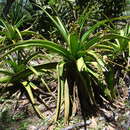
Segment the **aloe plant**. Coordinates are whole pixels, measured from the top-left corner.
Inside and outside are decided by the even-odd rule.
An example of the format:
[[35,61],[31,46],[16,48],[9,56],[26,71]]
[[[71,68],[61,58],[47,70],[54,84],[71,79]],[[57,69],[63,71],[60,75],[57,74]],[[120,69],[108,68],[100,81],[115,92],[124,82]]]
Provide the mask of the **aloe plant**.
[[[53,17],[43,8],[41,8],[45,14],[49,17],[58,29],[65,41],[64,45],[61,45],[48,40],[42,40],[38,39],[34,40],[25,40],[18,42],[14,45],[14,44],[1,48],[0,51],[9,50],[1,56],[0,59],[2,59],[12,53],[25,48],[38,47],[45,48],[59,55],[62,58],[59,58],[57,66],[58,84],[57,106],[55,119],[58,119],[60,113],[64,110],[65,123],[68,123],[69,117],[72,113],[76,112],[80,105],[82,116],[86,116],[87,111],[89,111],[93,108],[102,103],[102,97],[109,97],[110,100],[114,97],[111,93],[111,89],[106,85],[107,82],[104,83],[105,75],[103,73],[109,71],[102,57],[108,53],[111,54],[113,51],[113,46],[117,45],[114,43],[108,44],[108,41],[118,38],[127,39],[129,38],[112,33],[98,33],[94,34],[94,31],[99,27],[103,25],[104,27],[106,22],[109,22],[109,20],[100,21],[96,24],[91,27],[88,31],[82,34],[82,35],[78,33],[78,30],[73,29],[70,33],[65,26],[62,22],[57,16]],[[25,82],[21,83],[26,86],[28,84]],[[111,20],[117,20],[121,18],[116,18]],[[30,88],[27,90],[30,91]],[[78,103],[78,106],[75,105]],[[101,50],[97,48],[101,48]],[[29,96],[32,97],[32,95]]]
[[[118,37],[118,38],[115,39],[115,43],[113,47],[113,52],[109,55],[108,56],[107,62],[109,63],[109,66],[111,66],[111,70],[108,74],[107,72],[107,77],[106,79],[109,83],[111,87],[113,93],[114,93],[115,89],[116,88],[111,86],[118,86],[120,85],[119,80],[122,78],[126,84],[126,86],[129,86],[129,72],[128,68],[129,64],[129,43],[130,39],[128,39]],[[116,29],[118,28],[114,27],[114,31],[112,28],[111,32],[115,32],[114,33],[119,35],[123,37],[127,37],[129,38],[130,34],[130,28],[129,24],[125,24],[127,25],[121,29]]]
[[[3,90],[0,94],[3,94],[9,91],[11,95],[10,96],[14,93],[20,90],[22,96],[23,92],[25,95],[27,92],[27,96],[31,102],[34,108],[34,109],[40,118],[44,118],[42,113],[39,111],[38,106],[34,105],[35,103],[36,94],[35,90],[39,90],[39,87],[32,83],[30,79],[30,75],[34,75],[38,77],[50,93],[51,93],[51,91],[44,80],[41,76],[41,71],[43,75],[44,72],[45,74],[47,70],[53,69],[56,67],[57,63],[51,63],[40,65],[34,66],[30,64],[31,61],[38,56],[44,54],[40,54],[40,52],[34,50],[36,49],[30,50],[24,50],[23,49],[16,51],[16,52],[9,55],[4,59],[2,60],[0,68],[0,83],[3,84],[7,84],[11,83],[12,84],[9,88],[8,84],[6,87],[1,87],[0,89]],[[36,37],[38,37],[44,39],[44,37],[28,29],[21,31],[19,29],[23,19],[22,19],[15,25],[13,25],[4,20],[0,19],[0,26],[1,30],[0,31],[0,41],[1,49],[4,48],[8,48],[6,51],[9,51],[10,49],[8,46],[16,45],[18,41],[23,41],[24,37],[32,37],[32,35]],[[5,52],[1,51],[0,53],[1,55]],[[47,106],[43,101],[43,103],[47,108]],[[35,98],[34,96],[35,94]]]

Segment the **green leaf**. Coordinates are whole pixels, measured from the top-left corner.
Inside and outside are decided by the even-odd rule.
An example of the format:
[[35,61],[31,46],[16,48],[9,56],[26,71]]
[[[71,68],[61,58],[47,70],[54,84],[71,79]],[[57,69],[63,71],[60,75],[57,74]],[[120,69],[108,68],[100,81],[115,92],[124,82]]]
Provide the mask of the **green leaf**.
[[[71,56],[69,52],[61,46],[53,42],[46,40],[26,40],[24,41],[18,42],[18,43],[14,45],[10,45],[2,48],[0,50],[1,51],[8,49],[11,49],[10,51],[9,51],[6,53],[1,57],[0,58],[4,57],[13,52],[19,50],[24,49],[22,48],[35,47],[33,46],[45,48],[62,56],[63,56],[68,59],[72,57]],[[12,50],[11,48],[13,48]]]
[[88,72],[98,79],[99,76],[98,73],[96,73],[91,69],[87,67],[84,61],[83,57],[82,57],[78,59],[76,64],[77,66],[77,68],[79,72],[84,71]]
[[81,40],[82,44],[84,42],[89,38],[90,34],[92,34],[95,30],[101,26],[105,26],[105,23],[110,22],[117,20],[126,19],[130,18],[130,16],[120,16],[122,17],[110,18],[112,19],[103,20],[98,22],[94,25],[85,33],[83,35],[81,38]]
[[67,30],[64,25],[58,17],[56,15],[54,18],[44,9],[46,8],[43,8],[39,6],[38,6],[41,10],[42,8],[42,10],[52,21],[58,29],[63,37],[68,44],[68,34]]
[[21,33],[18,28],[15,27],[15,29],[19,36],[22,41],[23,39]]
[[101,21],[96,24],[90,28],[87,32],[82,35],[81,40],[82,44],[84,42],[89,38],[90,34],[92,34],[96,29],[102,25],[104,25],[107,21],[108,20],[104,20],[102,21]]
[[31,89],[31,84],[26,81],[22,82],[22,83],[25,88],[27,92],[33,107],[36,112],[40,118],[44,119],[45,117],[39,110],[37,104],[36,105],[35,101],[32,90]]
[[8,83],[12,80],[12,76],[5,76],[0,78],[0,83]]
[[61,105],[63,93],[61,92],[65,90],[63,90],[64,88],[64,84],[62,78],[63,77],[64,65],[66,63],[62,62],[58,64],[57,63],[57,67],[58,81],[58,92],[57,101],[56,114],[55,120],[57,120],[59,116],[61,107],[62,103]]
[[[6,83],[4,82],[9,82],[13,83],[14,82],[18,82],[19,81],[20,82],[22,80],[26,80],[28,77],[29,76],[33,74],[32,69],[31,71],[28,67],[28,69],[25,69],[18,72],[16,72],[11,75],[11,72],[7,72],[9,73],[8,76],[4,77],[1,77],[0,80],[1,84],[2,82]],[[50,63],[38,65],[36,66],[32,66],[35,70],[39,72],[40,71],[43,69],[48,70],[52,69],[56,69],[56,65],[59,63],[55,62],[54,63]],[[7,76],[7,73],[6,74]]]
[[[48,92],[52,93],[49,87],[48,86],[45,81],[41,76],[37,70],[32,66],[28,66],[28,67],[34,74],[40,78],[43,84],[44,86],[45,84],[46,89],[47,87]],[[52,95],[53,95],[54,94],[52,94]]]
[[70,34],[69,37],[69,48],[71,53],[75,58],[77,54],[77,53],[80,48],[80,44],[79,37],[77,34]]
[[76,65],[77,63],[77,68],[79,72],[83,71],[87,68],[86,67],[83,57],[82,57],[78,59]]
[[86,52],[96,59],[97,63],[100,65],[100,69],[103,71],[108,71],[106,67],[105,68],[105,63],[103,61],[102,57],[98,54],[91,50],[90,50]]
[[65,120],[64,119],[65,124],[67,124],[69,119],[70,109],[70,103],[69,92],[69,88],[67,78],[65,81],[64,95],[64,106],[65,104],[64,113],[64,118]]
[[104,90],[105,96],[106,96],[111,100],[112,99],[110,91],[108,88],[104,88],[106,89]]
[[15,73],[8,71],[4,69],[0,69],[0,73],[6,75],[10,76]]
[[101,42],[101,38],[98,36],[96,36],[90,40],[85,41],[83,45],[86,50],[98,43],[99,43],[100,40]]
[[27,30],[23,30],[25,31],[21,31],[21,35],[23,36],[27,36],[32,35],[37,36],[39,38],[44,39],[46,38],[36,32]]
[[15,30],[13,26],[7,22],[1,19],[0,20],[3,25],[3,28],[4,32],[8,39],[9,38],[11,40],[14,38],[15,34]]

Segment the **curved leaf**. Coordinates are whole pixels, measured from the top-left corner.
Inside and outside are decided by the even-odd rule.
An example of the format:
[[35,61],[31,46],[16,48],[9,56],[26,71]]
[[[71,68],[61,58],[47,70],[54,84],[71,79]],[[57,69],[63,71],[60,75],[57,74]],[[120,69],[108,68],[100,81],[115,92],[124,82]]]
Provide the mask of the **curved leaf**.
[[79,49],[80,49],[80,45],[79,36],[76,34],[73,34],[69,35],[69,39],[68,37],[69,43],[69,49],[71,53],[75,58],[76,56],[76,55]]
[[17,44],[4,47],[0,49],[0,51],[2,51],[8,49],[12,49],[6,53],[2,56],[0,58],[4,57],[13,52],[24,48],[32,47],[36,46],[37,47],[45,48],[58,54],[62,56],[63,56],[68,59],[72,57],[71,56],[69,52],[61,46],[53,42],[46,40],[41,40],[37,39],[39,40],[29,40],[18,42]]
[[90,34],[92,34],[95,30],[101,26],[105,26],[105,23],[110,22],[117,20],[126,19],[130,18],[130,16],[121,16],[123,17],[118,17],[110,19],[108,19],[100,21],[93,26],[85,33],[83,35],[81,38],[81,41],[82,43],[86,41],[85,40],[89,38]]

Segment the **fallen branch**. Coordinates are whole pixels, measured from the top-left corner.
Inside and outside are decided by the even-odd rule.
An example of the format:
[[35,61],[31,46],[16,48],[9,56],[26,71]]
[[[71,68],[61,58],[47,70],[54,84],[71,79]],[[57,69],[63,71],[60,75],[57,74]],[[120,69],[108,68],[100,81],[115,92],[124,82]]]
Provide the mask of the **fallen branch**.
[[85,123],[84,121],[73,125],[69,126],[65,128],[60,129],[63,130],[71,130],[77,128],[81,127],[80,128],[85,126],[88,125],[89,125],[93,122],[91,120],[87,120]]

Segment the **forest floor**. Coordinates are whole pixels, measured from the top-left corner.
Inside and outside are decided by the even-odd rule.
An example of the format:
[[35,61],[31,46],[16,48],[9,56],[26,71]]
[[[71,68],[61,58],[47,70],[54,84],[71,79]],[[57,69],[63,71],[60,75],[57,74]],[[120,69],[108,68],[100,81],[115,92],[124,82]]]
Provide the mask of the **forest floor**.
[[[47,117],[43,120],[39,119],[33,110],[32,106],[29,104],[27,99],[25,98],[26,99],[22,99],[17,102],[17,100],[8,100],[5,102],[0,101],[0,130],[83,130],[85,129],[84,124],[84,123],[81,117],[76,116],[71,119],[70,118],[70,122],[68,126],[65,126],[64,123],[63,118],[60,118],[60,120],[54,123],[50,123],[49,120],[50,113],[47,110],[46,115]],[[130,130],[130,103],[128,103],[127,87],[123,90],[122,99],[121,97],[117,99],[112,103],[110,103],[104,100],[104,106],[106,107],[100,107],[97,113],[99,113],[95,116],[93,116],[87,119],[86,122],[86,129],[91,130]],[[42,108],[43,108],[43,106],[39,106]],[[55,109],[52,110],[55,111]],[[16,108],[17,105],[17,110]]]

